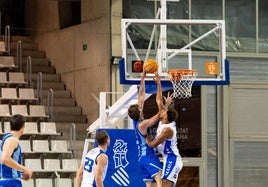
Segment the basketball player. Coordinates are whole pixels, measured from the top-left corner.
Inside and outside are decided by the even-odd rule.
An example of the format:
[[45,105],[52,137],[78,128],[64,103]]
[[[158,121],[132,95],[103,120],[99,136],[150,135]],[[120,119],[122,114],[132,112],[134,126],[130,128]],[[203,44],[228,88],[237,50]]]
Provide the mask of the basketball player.
[[10,133],[7,133],[3,135],[2,140],[0,151],[0,156],[1,160],[0,165],[0,186],[3,187],[22,187],[22,183],[20,179],[27,180],[31,179],[33,172],[32,170],[22,165],[22,157],[21,148],[19,144],[19,139],[20,137],[23,133],[25,126],[25,120],[23,116],[19,115],[13,115],[10,121]]
[[104,153],[108,150],[107,149],[110,144],[110,138],[106,131],[102,130],[96,134],[96,138],[98,145],[97,147],[90,150],[87,154],[84,161],[84,165],[82,163],[76,174],[76,187],[104,187],[104,186],[103,182],[105,178],[108,165],[108,156]]
[[[176,122],[178,115],[177,111],[173,108],[164,106],[164,104],[161,105],[160,114],[160,120],[159,124],[157,128],[156,138],[153,140],[151,140],[150,136],[147,136],[146,139],[147,144],[152,147],[157,147],[158,151],[162,154],[163,158],[163,165],[162,182],[162,186],[165,187],[170,187],[175,186],[176,183],[178,178],[179,173],[181,170],[183,166],[180,154],[179,153],[177,146],[177,139]],[[157,96],[162,97],[162,93]],[[168,93],[168,97],[170,97],[169,95]]]
[[[155,148],[149,147],[146,143],[146,137],[148,129],[159,121],[159,112],[155,115],[149,119],[144,119],[143,114],[143,110],[145,95],[145,80],[146,72],[144,71],[142,72],[140,86],[138,96],[138,104],[131,105],[128,110],[128,116],[132,119],[136,135],[136,140],[138,147],[138,154],[139,162],[143,176],[143,180],[147,187],[151,187],[155,186],[160,187],[162,186],[161,181],[162,169],[162,165],[158,157],[155,153]],[[162,93],[160,78],[157,72],[154,80],[157,85],[157,95]],[[162,100],[156,101],[158,104],[162,104]]]

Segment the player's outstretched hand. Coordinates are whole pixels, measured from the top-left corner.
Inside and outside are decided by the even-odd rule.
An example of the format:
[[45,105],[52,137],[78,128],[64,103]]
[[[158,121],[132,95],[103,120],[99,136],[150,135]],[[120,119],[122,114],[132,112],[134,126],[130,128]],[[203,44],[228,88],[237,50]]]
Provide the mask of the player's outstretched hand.
[[174,94],[172,93],[171,95],[169,91],[167,97],[163,96],[165,103],[165,107],[168,108],[172,102],[174,98]]
[[155,72],[155,77],[153,79],[156,84],[160,84],[161,80],[159,75],[158,72]]

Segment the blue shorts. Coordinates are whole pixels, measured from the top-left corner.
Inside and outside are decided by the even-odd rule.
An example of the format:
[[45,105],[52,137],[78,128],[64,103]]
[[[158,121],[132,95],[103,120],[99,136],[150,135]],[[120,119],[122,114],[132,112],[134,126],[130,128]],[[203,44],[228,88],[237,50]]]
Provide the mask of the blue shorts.
[[143,181],[146,182],[155,182],[154,177],[158,172],[162,170],[162,164],[159,159],[158,156],[154,155],[151,155],[147,156],[142,156],[139,161],[143,178]]
[[22,187],[22,182],[19,180],[11,180],[13,179],[7,180],[9,179],[6,180],[0,179],[0,187]]

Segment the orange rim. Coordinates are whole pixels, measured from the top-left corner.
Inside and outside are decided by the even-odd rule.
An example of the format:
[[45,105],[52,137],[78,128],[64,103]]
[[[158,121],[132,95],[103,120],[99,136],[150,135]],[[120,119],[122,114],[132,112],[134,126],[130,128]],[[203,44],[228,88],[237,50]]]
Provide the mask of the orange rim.
[[198,72],[196,70],[182,69],[171,69],[170,71],[169,69],[167,73],[173,76],[176,75],[191,75],[189,76],[194,75]]

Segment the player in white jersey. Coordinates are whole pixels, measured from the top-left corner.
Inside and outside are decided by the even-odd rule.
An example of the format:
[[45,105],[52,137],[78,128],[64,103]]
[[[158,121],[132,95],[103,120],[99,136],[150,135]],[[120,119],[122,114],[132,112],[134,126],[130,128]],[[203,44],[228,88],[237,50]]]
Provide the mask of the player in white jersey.
[[177,141],[176,134],[177,136],[176,125],[176,121],[178,117],[178,113],[175,109],[170,107],[166,108],[163,103],[161,108],[160,119],[159,125],[157,129],[156,138],[153,140],[151,140],[151,136],[147,136],[146,140],[148,145],[153,147],[157,147],[158,151],[162,154],[163,158],[163,162],[162,183],[163,187],[170,187],[175,186],[176,183],[178,178],[179,173],[181,170],[183,166],[181,158],[179,151],[177,147]]
[[102,131],[98,132],[96,136],[96,139],[98,143],[98,147],[96,147],[90,150],[87,154],[84,160],[84,162],[80,167],[77,172],[76,177],[76,187],[102,187],[104,186],[103,182],[105,178],[108,166],[108,157],[105,153],[107,149],[110,144],[110,140],[109,136],[106,131],[102,130]]

